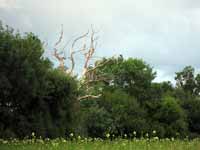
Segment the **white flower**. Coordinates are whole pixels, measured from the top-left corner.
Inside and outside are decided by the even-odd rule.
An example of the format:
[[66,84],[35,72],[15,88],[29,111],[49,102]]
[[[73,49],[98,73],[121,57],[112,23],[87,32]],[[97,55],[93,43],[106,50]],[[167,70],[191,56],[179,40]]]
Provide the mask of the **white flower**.
[[79,141],[81,138],[80,134],[78,137]]
[[35,135],[35,133],[33,131],[32,134],[33,138]]
[[136,135],[136,131],[134,131],[133,134]]
[[159,140],[159,138],[158,137],[154,137],[154,140]]
[[70,137],[73,137],[75,135],[72,133],[70,133]]
[[156,132],[157,131],[153,130],[153,134],[156,134]]
[[108,134],[107,132],[106,137],[109,138],[110,136],[109,132]]

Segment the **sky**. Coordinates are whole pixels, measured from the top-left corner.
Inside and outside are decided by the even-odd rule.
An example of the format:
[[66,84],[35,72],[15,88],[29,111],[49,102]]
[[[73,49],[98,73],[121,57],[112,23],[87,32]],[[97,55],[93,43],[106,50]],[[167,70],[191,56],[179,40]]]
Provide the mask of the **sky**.
[[200,0],[0,0],[0,20],[4,23],[22,32],[32,32],[39,36],[43,41],[48,42],[47,55],[52,53],[49,49],[58,38],[61,24],[63,24],[64,32],[64,41],[66,41],[84,33],[90,28],[91,24],[99,31],[98,34],[99,37],[97,51],[96,49],[97,56],[103,56],[108,57],[121,54],[126,58],[131,57],[142,59],[152,66],[157,73],[156,82],[166,81],[168,80],[174,82],[175,72],[181,71],[185,66],[190,65],[194,67],[198,71],[200,71],[200,19]]

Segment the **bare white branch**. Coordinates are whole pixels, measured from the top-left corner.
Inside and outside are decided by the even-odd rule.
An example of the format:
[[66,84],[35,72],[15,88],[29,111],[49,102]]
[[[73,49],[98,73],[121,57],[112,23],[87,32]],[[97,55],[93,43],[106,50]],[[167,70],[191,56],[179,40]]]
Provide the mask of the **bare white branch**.
[[63,38],[63,25],[61,25],[61,29],[60,36],[58,40],[54,45],[54,47],[58,46],[58,44],[60,44]]
[[93,98],[95,99],[98,98],[103,94],[98,94],[100,95],[86,95],[79,97],[78,98],[79,102],[80,101],[84,99]]

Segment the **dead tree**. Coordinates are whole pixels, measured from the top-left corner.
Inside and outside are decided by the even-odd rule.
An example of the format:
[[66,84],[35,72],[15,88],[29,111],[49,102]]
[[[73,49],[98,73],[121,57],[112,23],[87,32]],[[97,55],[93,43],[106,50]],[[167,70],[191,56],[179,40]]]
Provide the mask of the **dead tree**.
[[[101,93],[94,95],[90,92],[92,88],[91,83],[97,82],[103,80],[105,80],[105,78],[98,77],[95,72],[98,68],[104,66],[107,62],[108,64],[109,60],[99,63],[97,63],[91,67],[90,65],[91,61],[94,57],[94,54],[96,49],[98,37],[96,37],[96,33],[91,25],[91,30],[80,36],[74,39],[71,43],[71,45],[69,49],[69,57],[65,57],[64,53],[69,42],[61,49],[58,49],[59,43],[60,45],[63,39],[63,27],[62,25],[60,35],[58,40],[54,45],[54,51],[53,56],[57,59],[59,63],[59,67],[62,71],[71,76],[75,76],[74,71],[76,63],[75,57],[74,59],[75,54],[83,54],[84,60],[83,68],[82,70],[81,77],[80,88],[85,88],[85,91],[86,95],[82,95],[76,99],[81,100],[89,98],[99,98],[101,95]],[[75,47],[78,41],[85,39],[85,42],[83,42],[82,47],[83,48],[77,49]],[[87,43],[86,41],[88,37],[89,39],[89,45],[87,48]],[[69,59],[70,63],[71,64],[66,64],[66,59]]]

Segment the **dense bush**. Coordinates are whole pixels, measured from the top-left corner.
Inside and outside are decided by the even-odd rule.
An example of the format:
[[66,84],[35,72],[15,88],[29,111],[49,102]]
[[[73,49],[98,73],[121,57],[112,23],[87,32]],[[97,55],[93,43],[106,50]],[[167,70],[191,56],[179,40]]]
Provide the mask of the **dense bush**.
[[[83,102],[82,110],[85,118],[85,123],[84,121],[83,127],[86,127],[89,136],[96,137],[98,134],[98,137],[105,137],[106,133],[113,134],[116,136],[124,136],[125,133],[127,136],[131,136],[131,135],[134,131],[138,131],[138,135],[145,131],[144,130],[148,131],[148,126],[145,119],[146,114],[135,98],[130,96],[125,92],[119,89],[114,89],[110,90],[106,89],[103,93],[102,97],[100,97],[97,101],[96,99],[96,103],[92,103],[90,102],[90,105],[86,105],[87,101]],[[93,102],[95,101],[94,99]]]
[[146,123],[145,116],[146,114],[144,109],[142,108],[134,97],[130,96],[125,92],[121,90],[117,89],[116,90],[106,91],[105,91],[103,96],[101,100],[100,98],[100,106],[105,108],[111,115],[113,119],[113,125],[115,130],[111,132],[113,132],[117,135],[122,135],[132,133],[136,130],[139,134],[140,133],[148,126]]
[[164,129],[164,136],[167,137],[175,137],[180,135],[181,136],[185,136],[187,132],[187,127],[186,116],[184,111],[178,103],[178,100],[177,100],[170,96],[164,96],[162,100],[159,107],[156,111],[152,118],[158,122],[159,122],[160,126],[162,126]]
[[72,115],[74,106],[76,102],[75,98],[76,94],[76,81],[72,78],[67,76],[59,70],[54,70],[51,65],[50,61],[42,56],[44,51],[40,40],[32,33],[26,34],[22,36],[18,33],[15,34],[11,28],[0,26],[0,117],[0,137],[24,137],[29,135],[33,132],[36,132],[38,136],[40,135],[46,137],[53,137],[64,136],[66,132],[70,129],[70,125],[72,122]]
[[200,134],[200,99],[198,98],[194,98],[192,99],[193,98],[186,100],[183,105],[183,106],[186,111],[188,120],[189,128],[190,131],[192,136],[199,134]]

